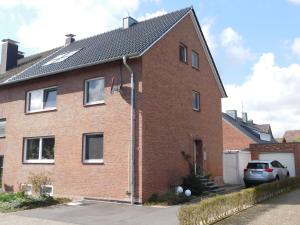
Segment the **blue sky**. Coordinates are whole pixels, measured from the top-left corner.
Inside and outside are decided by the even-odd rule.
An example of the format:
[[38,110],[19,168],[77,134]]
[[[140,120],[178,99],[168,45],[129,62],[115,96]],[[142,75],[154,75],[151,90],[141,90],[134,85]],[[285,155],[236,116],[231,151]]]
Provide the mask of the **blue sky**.
[[138,19],[143,19],[190,6],[194,8],[210,47],[228,94],[229,98],[223,101],[223,110],[230,109],[237,109],[241,111],[242,104],[245,111],[249,112],[249,117],[260,123],[271,123],[274,133],[279,137],[286,129],[300,129],[297,124],[300,119],[300,108],[295,103],[300,102],[300,97],[297,86],[300,82],[300,31],[299,27],[300,17],[300,0],[202,0],[198,1],[194,0],[177,1],[167,0],[129,0],[125,1],[113,0],[108,1],[102,0],[66,0],[62,1],[56,0],[49,1],[33,0],[0,0],[0,18],[1,24],[0,39],[9,38],[19,41],[21,48],[25,53],[30,54],[58,46],[64,44],[64,34],[71,33],[77,34],[77,38],[82,38],[103,32],[121,26],[121,19],[128,14]]

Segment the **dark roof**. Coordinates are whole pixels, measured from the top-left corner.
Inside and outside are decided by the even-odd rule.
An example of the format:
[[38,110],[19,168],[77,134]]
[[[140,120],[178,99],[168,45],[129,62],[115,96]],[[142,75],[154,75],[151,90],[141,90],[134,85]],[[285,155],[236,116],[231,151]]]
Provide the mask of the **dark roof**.
[[[150,46],[190,11],[192,8],[190,7],[155,18],[140,22],[127,29],[121,28],[104,33],[91,37],[73,42],[73,43],[60,49],[56,52],[45,59],[37,63],[33,66],[6,81],[7,83],[25,80],[46,75],[53,74],[82,67],[120,59],[124,56],[139,56]],[[45,66],[44,64],[56,57],[62,54],[74,51],[80,50],[72,56],[61,62]]]
[[286,142],[300,142],[300,130],[289,130],[285,132],[283,138]]
[[0,74],[0,83],[23,71],[36,63],[57,51],[59,49],[55,48],[57,49],[54,49],[46,51],[23,58],[18,60],[17,65],[17,67],[7,71],[6,73],[2,74]]
[[[72,70],[99,64],[122,59],[124,56],[130,58],[140,57],[158,41],[183,18],[188,14],[191,13],[197,31],[211,66],[222,97],[227,97],[226,92],[213,59],[202,32],[195,13],[192,7],[188,7],[162,16],[139,22],[127,29],[120,28],[104,33],[84,39],[75,41],[69,45],[61,47],[47,57],[36,62],[32,66],[28,67],[24,70],[19,69],[14,75],[9,77],[8,79],[0,80],[0,85],[2,85],[19,82],[44,76],[52,75]],[[78,51],[68,58],[58,63],[49,64],[49,62],[55,58],[74,51]]]
[[[268,124],[263,124],[261,125],[253,123],[253,121],[248,121],[245,123],[242,118],[238,117],[235,119],[225,113],[222,113],[223,119],[224,119],[239,130],[244,134],[250,138],[256,143],[276,143],[276,141],[273,136],[271,128],[272,127]],[[259,133],[266,133],[271,135],[271,141],[265,141],[260,139],[260,137]]]

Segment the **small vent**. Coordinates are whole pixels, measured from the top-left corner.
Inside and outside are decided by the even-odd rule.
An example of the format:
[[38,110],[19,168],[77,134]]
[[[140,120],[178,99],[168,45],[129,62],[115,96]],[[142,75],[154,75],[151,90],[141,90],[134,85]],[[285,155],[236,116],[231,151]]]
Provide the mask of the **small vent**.
[[42,195],[53,196],[53,185],[42,185],[40,191],[40,192]]
[[32,194],[32,185],[30,184],[21,184],[21,190],[27,195],[31,196]]

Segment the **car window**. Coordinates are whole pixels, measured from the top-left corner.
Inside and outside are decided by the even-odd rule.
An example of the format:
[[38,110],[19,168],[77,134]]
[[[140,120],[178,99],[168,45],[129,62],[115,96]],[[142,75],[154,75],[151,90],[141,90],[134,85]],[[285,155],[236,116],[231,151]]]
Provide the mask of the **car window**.
[[278,163],[279,167],[284,168],[285,168],[284,165],[282,165],[279,161]]
[[247,168],[248,169],[264,169],[269,168],[268,163],[248,163]]
[[277,161],[272,161],[271,164],[273,167],[278,168],[279,167]]

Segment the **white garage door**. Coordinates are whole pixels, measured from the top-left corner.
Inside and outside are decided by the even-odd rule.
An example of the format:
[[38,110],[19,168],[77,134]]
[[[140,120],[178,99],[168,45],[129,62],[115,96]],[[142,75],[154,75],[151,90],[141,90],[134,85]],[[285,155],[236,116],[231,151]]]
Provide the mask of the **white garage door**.
[[278,161],[285,166],[287,166],[288,169],[290,173],[290,176],[295,176],[295,166],[294,153],[263,153],[259,154],[259,159],[262,160],[276,160]]

